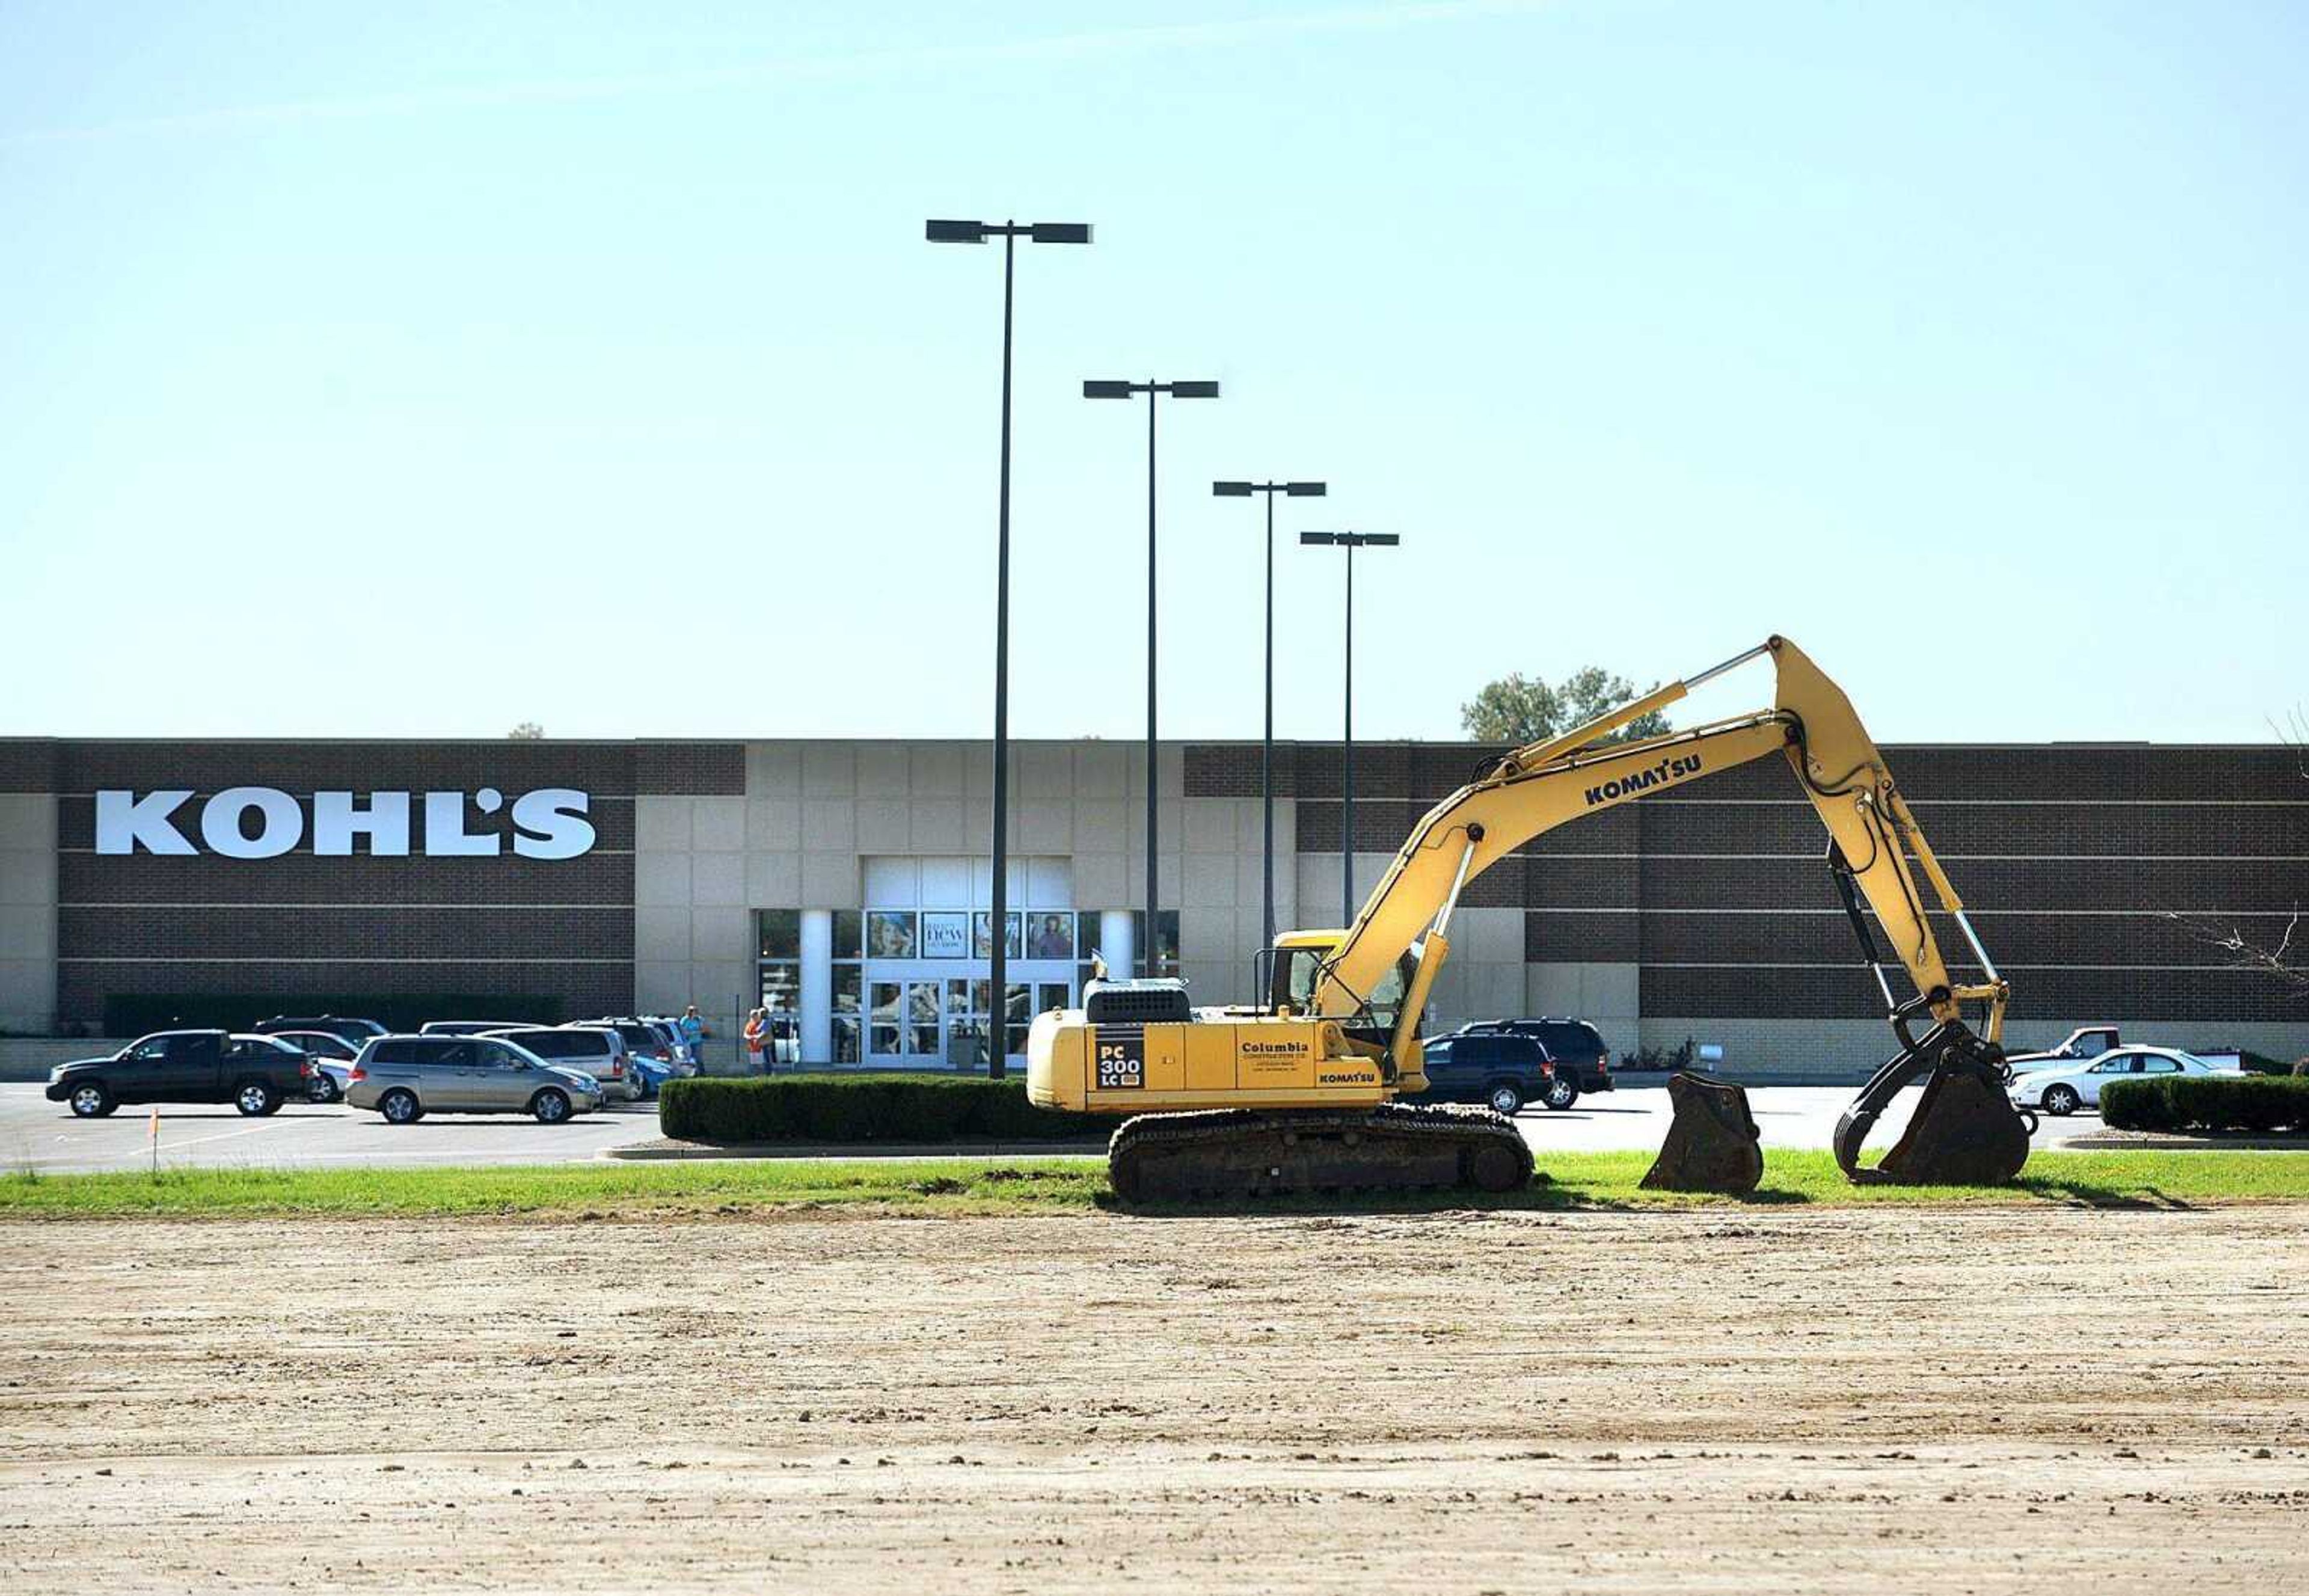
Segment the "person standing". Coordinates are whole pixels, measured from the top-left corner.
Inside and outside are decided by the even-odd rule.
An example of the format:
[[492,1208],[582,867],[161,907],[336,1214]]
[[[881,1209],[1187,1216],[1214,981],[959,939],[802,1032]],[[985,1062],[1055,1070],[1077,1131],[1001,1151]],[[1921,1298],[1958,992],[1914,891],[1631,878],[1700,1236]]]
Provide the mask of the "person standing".
[[744,1028],[744,1043],[748,1056],[749,1072],[759,1073],[764,1071],[764,1055],[768,1027],[766,1010],[757,1007],[750,1011]]
[[678,1025],[679,1033],[690,1055],[691,1063],[702,1075],[705,1071],[702,1046],[703,1039],[709,1034],[696,1005],[693,1002],[687,1008]]

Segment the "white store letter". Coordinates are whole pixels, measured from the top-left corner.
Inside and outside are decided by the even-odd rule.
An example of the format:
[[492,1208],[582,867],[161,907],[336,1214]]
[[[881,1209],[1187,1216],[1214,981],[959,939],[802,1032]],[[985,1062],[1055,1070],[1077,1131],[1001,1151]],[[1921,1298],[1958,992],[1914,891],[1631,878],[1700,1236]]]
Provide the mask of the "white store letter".
[[[212,853],[236,858],[268,858],[284,854],[295,847],[304,833],[304,817],[301,808],[290,795],[274,788],[251,786],[230,788],[217,794],[203,807],[201,827],[203,837]],[[252,808],[262,816],[264,823],[255,839],[244,837],[240,823],[243,815]]]
[[193,794],[190,789],[154,791],[139,799],[128,790],[100,790],[96,794],[95,852],[99,854],[129,854],[141,846],[144,851],[157,855],[192,856],[199,851],[172,823],[171,813]]
[[471,836],[463,830],[465,795],[460,792],[430,792],[426,794],[424,853],[429,856],[494,856],[501,852],[501,838],[497,833]]
[[596,830],[587,818],[590,798],[584,792],[569,789],[547,788],[526,793],[515,801],[511,814],[517,830],[514,846],[517,854],[538,859],[566,859],[579,856],[591,850],[596,839]]
[[324,856],[349,856],[354,853],[354,835],[365,834],[368,840],[368,853],[374,856],[406,857],[410,851],[410,795],[404,792],[373,792],[368,809],[356,809],[351,792],[325,791],[314,794],[314,854]]

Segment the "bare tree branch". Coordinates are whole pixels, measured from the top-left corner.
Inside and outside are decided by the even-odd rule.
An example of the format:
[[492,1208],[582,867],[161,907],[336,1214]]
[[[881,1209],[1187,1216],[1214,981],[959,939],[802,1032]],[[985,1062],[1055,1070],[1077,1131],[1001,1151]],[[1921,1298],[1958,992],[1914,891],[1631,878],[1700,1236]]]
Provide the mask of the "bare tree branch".
[[[2302,906],[2296,902],[2282,935],[2274,947],[2264,947],[2248,940],[2236,926],[2226,927],[2202,918],[2166,911],[2162,917],[2184,927],[2200,941],[2229,955],[2226,967],[2268,975],[2301,995],[2309,996],[2309,966],[2294,946],[2303,916]],[[2297,704],[2282,718],[2269,716],[2269,723],[2279,742],[2296,748],[2303,777],[2309,780],[2309,713]]]
[[2295,746],[2300,760],[2300,772],[2305,779],[2309,779],[2309,712],[2297,704],[2287,715],[2281,723],[2276,716],[2267,717],[2269,724],[2280,742]]
[[2202,942],[2230,956],[2222,967],[2270,976],[2303,995],[2309,995],[2309,967],[2302,964],[2293,944],[2302,919],[2302,910],[2296,906],[2279,942],[2273,947],[2263,947],[2250,941],[2235,927],[2222,928],[2218,923],[2166,911],[2162,917],[2179,925]]

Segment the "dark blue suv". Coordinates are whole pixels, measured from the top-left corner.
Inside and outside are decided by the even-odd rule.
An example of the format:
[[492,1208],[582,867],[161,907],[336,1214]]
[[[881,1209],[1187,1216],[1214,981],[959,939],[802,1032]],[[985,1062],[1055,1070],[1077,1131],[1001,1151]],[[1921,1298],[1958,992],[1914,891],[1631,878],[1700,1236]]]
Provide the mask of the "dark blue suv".
[[1461,1032],[1424,1041],[1423,1048],[1429,1087],[1415,1101],[1484,1103],[1503,1115],[1513,1115],[1527,1103],[1544,1100],[1554,1072],[1546,1049],[1535,1038],[1518,1034]]
[[1459,1034],[1498,1033],[1522,1035],[1536,1040],[1546,1051],[1555,1068],[1550,1091],[1541,1099],[1549,1109],[1569,1109],[1583,1091],[1609,1091],[1616,1089],[1610,1070],[1610,1055],[1598,1029],[1587,1021],[1564,1017],[1545,1017],[1538,1019],[1497,1019],[1470,1023]]

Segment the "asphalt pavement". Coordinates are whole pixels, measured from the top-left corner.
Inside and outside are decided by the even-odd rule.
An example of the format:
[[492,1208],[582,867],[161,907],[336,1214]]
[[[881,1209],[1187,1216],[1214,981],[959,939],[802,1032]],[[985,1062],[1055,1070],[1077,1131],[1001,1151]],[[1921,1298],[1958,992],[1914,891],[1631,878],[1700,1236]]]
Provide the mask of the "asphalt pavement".
[[[618,1105],[549,1127],[519,1115],[432,1115],[414,1126],[389,1126],[375,1112],[295,1103],[265,1118],[245,1118],[228,1105],[160,1106],[156,1162],[166,1167],[289,1168],[547,1164],[590,1161],[661,1137],[654,1104]],[[0,1083],[0,1171],[75,1172],[145,1168],[156,1159],[149,1106],[125,1106],[106,1119],[76,1120],[65,1106],[46,1101],[39,1084]],[[1552,1150],[1654,1150],[1663,1139],[1672,1113],[1664,1089],[1647,1086],[1584,1097],[1568,1112],[1526,1109],[1518,1123],[1540,1156]],[[1854,1088],[1761,1087],[1750,1089],[1751,1106],[1766,1147],[1825,1149]],[[2098,1117],[2086,1112],[2065,1121],[2045,1120],[2036,1139],[2038,1148],[2099,1129]],[[1916,1092],[1896,1100],[1870,1144],[1886,1147],[1899,1132]],[[865,1156],[860,1148],[831,1156]]]

